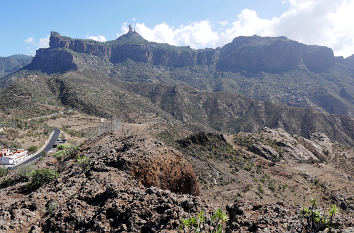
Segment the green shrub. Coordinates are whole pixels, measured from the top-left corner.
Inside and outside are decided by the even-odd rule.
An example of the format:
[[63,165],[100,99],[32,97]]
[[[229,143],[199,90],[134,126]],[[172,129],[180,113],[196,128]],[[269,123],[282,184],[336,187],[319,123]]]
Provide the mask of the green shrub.
[[51,214],[55,212],[58,208],[58,205],[54,202],[50,202],[46,207],[46,212],[47,214]]
[[252,187],[252,184],[247,184],[245,188],[245,192],[250,191]]
[[325,230],[326,228],[330,228],[333,227],[333,217],[338,213],[338,209],[336,205],[333,205],[327,214],[322,213],[318,210],[317,205],[317,199],[311,199],[311,206],[309,207],[303,207],[302,214],[302,215],[306,220],[304,227],[306,230],[306,232],[317,232]]
[[273,192],[277,191],[276,190],[276,187],[274,182],[270,182],[268,185],[268,188]]
[[59,176],[57,172],[51,169],[36,169],[26,174],[26,175],[30,180],[30,181],[26,186],[27,190],[30,191],[34,191],[36,190],[46,183],[48,183],[55,179]]
[[225,227],[226,223],[229,219],[229,216],[221,210],[219,209],[218,208],[210,218],[207,218],[204,211],[200,211],[197,215],[198,216],[193,216],[186,219],[181,219],[181,224],[179,228],[179,229],[184,231],[185,232],[193,232],[197,233],[201,232],[205,232],[206,224],[207,223],[209,223],[213,230],[210,232],[215,233],[220,233],[224,232]]
[[56,149],[59,150],[67,150],[71,148],[72,146],[68,144],[59,144]]
[[1,182],[0,187],[1,188],[5,188],[13,184],[13,180],[11,179],[5,179]]
[[76,148],[71,145],[65,144],[61,144],[57,146],[57,152],[53,154],[53,158],[54,157],[59,160],[63,160],[70,156],[76,149]]
[[260,179],[261,183],[263,183],[264,185],[266,177],[263,175]]
[[3,180],[0,186],[1,188],[5,188],[18,183],[23,182],[27,182],[28,180],[28,176],[27,178],[26,174],[34,170],[34,167],[30,165],[24,165],[26,166],[22,166],[17,169],[16,170],[15,174],[10,178]]
[[0,177],[6,176],[8,172],[9,171],[5,168],[1,168],[0,166]]
[[17,170],[16,168],[15,179],[20,180],[28,181],[28,179],[27,174],[33,171],[34,169],[35,171],[35,167],[31,165],[23,165],[25,166],[20,166]]
[[259,184],[257,188],[259,192],[259,193],[263,194],[264,192],[264,190],[261,184]]
[[36,146],[29,146],[31,147],[27,148],[27,151],[30,153],[35,153],[38,149],[38,147]]
[[67,151],[65,150],[59,150],[61,151],[57,151],[57,152],[53,154],[53,157],[59,160],[65,158],[67,155]]
[[89,158],[88,158],[84,155],[79,155],[77,158],[76,163],[81,167],[84,172],[86,172],[90,170],[90,162]]

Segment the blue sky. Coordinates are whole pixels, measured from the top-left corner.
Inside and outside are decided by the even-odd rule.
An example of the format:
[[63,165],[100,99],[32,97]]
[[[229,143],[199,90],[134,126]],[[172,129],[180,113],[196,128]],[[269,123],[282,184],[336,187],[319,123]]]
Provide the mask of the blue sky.
[[[6,56],[19,53],[33,55],[38,47],[45,47],[48,43],[47,37],[52,30],[68,36],[78,38],[90,38],[98,40],[111,40],[125,32],[128,24],[132,23],[139,33],[149,40],[180,45],[190,45],[196,48],[221,46],[229,42],[236,36],[257,34],[263,36],[275,36],[284,35],[301,42],[313,44],[321,44],[333,47],[339,53],[349,55],[354,52],[353,34],[340,33],[349,30],[354,31],[350,26],[333,31],[333,27],[337,28],[336,25],[326,25],[327,20],[333,20],[330,15],[342,13],[346,9],[352,10],[347,15],[351,15],[354,5],[345,0],[212,0],[181,0],[177,1],[157,0],[131,0],[127,1],[119,0],[35,0],[31,1],[23,0],[0,0],[0,56]],[[312,17],[317,17],[314,23],[307,23]],[[341,19],[333,21],[340,23]],[[335,6],[332,2],[337,2]]]
[[150,26],[165,22],[170,25],[175,26],[189,23],[195,21],[207,19],[213,21],[218,21],[233,20],[245,8],[255,9],[261,16],[270,17],[280,15],[287,5],[281,4],[281,0],[260,0],[254,1],[244,0],[240,1],[230,0],[221,1],[213,0],[180,0],[176,1],[156,0],[151,0],[147,1],[143,0],[70,0],[35,0],[31,1],[23,0],[1,0],[0,4],[0,56],[5,56],[17,53],[29,53],[32,47],[24,42],[27,38],[31,37],[38,40],[45,37],[53,30],[73,37],[82,38],[87,37],[87,35],[103,35],[108,39],[115,39],[117,33],[121,33],[121,28],[124,22],[133,23],[138,21]]

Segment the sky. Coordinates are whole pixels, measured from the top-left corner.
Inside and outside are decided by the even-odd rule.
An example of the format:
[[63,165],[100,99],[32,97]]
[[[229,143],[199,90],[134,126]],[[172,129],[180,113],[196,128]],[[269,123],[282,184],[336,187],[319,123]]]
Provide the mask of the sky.
[[332,48],[336,56],[342,56],[346,57],[354,54],[354,0],[188,0],[128,0],[19,0],[0,0],[0,56],[7,56],[15,54],[23,54],[34,55],[36,50],[41,47],[48,47],[50,31],[56,31],[65,36],[103,41],[112,40],[127,32],[129,23],[147,40],[167,43],[175,45],[188,45],[194,48],[216,48],[230,42],[237,36],[249,36],[253,35],[266,36],[285,36],[293,40],[308,44],[324,45]]

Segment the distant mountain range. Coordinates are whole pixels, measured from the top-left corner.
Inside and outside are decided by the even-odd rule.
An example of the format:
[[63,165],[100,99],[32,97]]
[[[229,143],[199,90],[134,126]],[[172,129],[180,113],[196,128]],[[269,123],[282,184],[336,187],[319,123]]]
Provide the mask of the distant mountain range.
[[0,108],[4,111],[16,109],[38,114],[45,103],[49,104],[69,106],[91,114],[107,117],[113,116],[126,121],[134,121],[147,119],[153,116],[169,120],[177,120],[190,128],[229,131],[227,132],[256,131],[265,126],[273,128],[280,127],[305,137],[316,131],[323,132],[333,139],[349,144],[354,144],[354,56],[347,58],[335,57],[332,50],[326,47],[305,45],[282,37],[239,37],[221,48],[195,50],[188,47],[180,47],[147,41],[131,29],[128,33],[112,41],[104,42],[68,38],[52,31],[50,38],[50,48],[38,50],[32,62],[19,71],[0,80],[0,85],[3,89],[0,95]]
[[[47,73],[62,73],[69,70],[80,70],[91,68],[98,70],[104,69],[105,73],[114,73],[114,67],[128,59],[135,62],[148,64],[160,67],[166,67],[178,69],[180,73],[172,78],[177,81],[185,83],[200,90],[215,91],[227,91],[239,93],[258,100],[269,100],[297,107],[311,107],[324,112],[354,116],[354,55],[348,58],[335,57],[332,50],[326,47],[305,45],[282,37],[238,37],[222,48],[194,50],[188,47],[179,47],[147,41],[134,31],[133,30],[113,41],[103,42],[75,39],[64,37],[55,32],[51,33],[49,49],[39,49],[33,61],[27,68],[33,70],[40,70]],[[154,74],[145,74],[146,81],[153,78]],[[91,55],[84,58],[83,55]]]
[[32,56],[22,55],[11,55],[13,56],[4,57],[0,57],[0,78],[5,77],[5,76],[17,71],[30,63],[31,63],[33,57]]

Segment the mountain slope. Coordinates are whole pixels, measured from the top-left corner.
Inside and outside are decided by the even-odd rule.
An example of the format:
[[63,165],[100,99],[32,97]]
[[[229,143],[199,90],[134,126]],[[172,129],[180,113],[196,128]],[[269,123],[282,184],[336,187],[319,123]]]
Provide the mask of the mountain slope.
[[[74,71],[49,76],[41,73],[35,72],[30,75],[20,78],[0,94],[0,107],[4,112],[27,111],[26,109],[35,109],[44,111],[47,104],[62,105],[80,110],[89,114],[105,117],[113,117],[124,121],[133,122],[146,121],[152,118],[159,118],[171,122],[177,120],[188,128],[203,129],[210,129],[234,133],[242,131],[254,132],[266,126],[273,128],[283,128],[292,134],[296,134],[307,137],[314,132],[324,132],[332,139],[348,144],[354,144],[354,120],[346,116],[335,116],[321,113],[308,109],[290,107],[270,102],[256,101],[240,95],[228,92],[209,92],[201,91],[183,84],[168,84],[145,82],[136,82],[122,81],[114,76],[110,77],[104,74],[90,70]],[[22,76],[24,71],[17,74]]]
[[[354,111],[354,89],[349,67],[339,71],[338,67],[348,67],[346,58],[339,63],[329,48],[305,45],[280,37],[273,38],[251,37],[241,37],[220,49],[194,50],[188,47],[179,47],[145,41],[138,33],[131,30],[126,34],[113,41],[103,42],[67,38],[52,31],[50,39],[50,48],[38,50],[33,62],[22,70],[1,80],[1,85],[8,88],[1,93],[1,108],[5,111],[12,109],[42,109],[47,104],[58,104],[74,108],[98,116],[119,118],[124,121],[140,121],[157,117],[167,121],[176,120],[191,128],[221,130],[233,133],[242,131],[253,132],[266,126],[273,128],[281,127],[291,133],[307,137],[315,131],[326,133],[331,139],[353,145],[354,122],[351,118]],[[226,72],[230,67],[247,70],[239,72]],[[341,114],[337,116],[317,112],[316,109],[325,112]],[[315,55],[321,54],[321,59],[310,59]],[[239,94],[240,93],[256,99],[252,100]],[[251,62],[241,63],[248,58]],[[21,102],[22,96],[26,96],[25,101]],[[224,62],[232,62],[223,67]]]
[[13,56],[4,57],[0,57],[0,79],[20,69],[25,66],[31,62],[33,57],[25,55],[11,55]]
[[[172,84],[176,82],[184,83],[204,91],[227,91],[242,94],[254,99],[273,101],[296,107],[311,107],[323,112],[335,114],[354,116],[354,71],[351,57],[347,58],[334,57],[333,52],[329,47],[306,45],[281,37],[239,37],[221,48],[194,50],[188,47],[179,47],[147,41],[133,30],[113,41],[103,42],[67,38],[55,32],[51,33],[49,49],[39,49],[33,61],[26,69],[43,71],[49,74],[66,72],[70,70],[96,69],[106,74],[115,76],[128,81],[124,75],[131,77],[142,69],[146,71],[138,78],[142,81],[150,81],[155,78],[160,82]],[[9,82],[2,80],[0,86],[6,86]],[[155,70],[160,70],[158,75]]]

